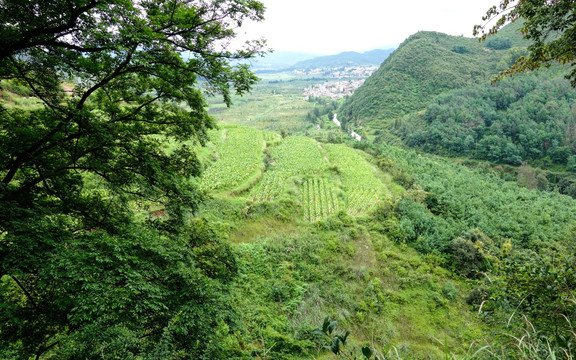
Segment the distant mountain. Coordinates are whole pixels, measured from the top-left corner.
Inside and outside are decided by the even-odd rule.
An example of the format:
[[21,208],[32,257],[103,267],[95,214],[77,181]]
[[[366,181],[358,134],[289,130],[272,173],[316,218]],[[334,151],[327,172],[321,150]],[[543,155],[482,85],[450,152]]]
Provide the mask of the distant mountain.
[[354,52],[343,52],[335,55],[321,56],[301,61],[290,67],[293,70],[302,70],[320,68],[330,68],[348,66],[357,66],[374,65],[379,66],[395,49],[376,49],[362,53]]
[[301,52],[276,51],[271,53],[270,53],[261,58],[255,58],[250,61],[253,70],[258,71],[280,71],[291,67],[297,63],[310,59],[318,57],[320,55],[318,54],[307,53]]
[[480,42],[476,39],[446,35],[442,33],[422,31],[412,35],[403,42],[344,104],[337,115],[344,123],[353,123],[367,125],[367,132],[376,130],[389,120],[397,118],[409,113],[422,110],[433,97],[443,92],[487,81],[500,71],[510,65],[528,44],[518,34],[519,23],[513,23],[504,28],[495,36],[484,42]]

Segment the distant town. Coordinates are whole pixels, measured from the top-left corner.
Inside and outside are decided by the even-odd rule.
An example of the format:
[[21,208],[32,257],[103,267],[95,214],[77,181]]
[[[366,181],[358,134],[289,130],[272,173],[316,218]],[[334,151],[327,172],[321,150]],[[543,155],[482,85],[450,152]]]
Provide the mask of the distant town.
[[306,100],[310,98],[311,96],[316,97],[328,97],[333,99],[337,99],[352,95],[354,91],[358,88],[363,84],[365,80],[361,79],[362,80],[354,80],[334,81],[326,82],[321,84],[315,85],[309,88],[305,88],[303,94]]
[[369,65],[367,66],[333,67],[331,68],[318,68],[303,70],[293,70],[294,74],[312,76],[316,75],[335,79],[335,81],[330,81],[304,89],[303,94],[306,100],[310,97],[325,97],[337,99],[352,95],[354,91],[364,83],[365,79],[372,75],[378,68],[377,66]]

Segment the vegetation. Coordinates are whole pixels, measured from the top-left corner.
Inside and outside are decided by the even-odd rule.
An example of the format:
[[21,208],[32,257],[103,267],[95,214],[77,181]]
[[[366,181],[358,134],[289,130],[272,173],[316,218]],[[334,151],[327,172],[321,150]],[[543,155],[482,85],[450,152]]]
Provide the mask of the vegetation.
[[201,178],[201,188],[210,191],[241,191],[247,189],[262,176],[262,167],[264,155],[265,143],[263,133],[255,129],[244,127],[227,127],[213,137],[212,142],[215,146],[215,151],[209,155],[218,159],[218,160],[210,164],[203,172]]
[[404,121],[401,127],[395,132],[401,136],[409,146],[422,148],[430,152],[441,152],[474,157],[496,163],[503,163],[518,165],[525,161],[535,162],[542,159],[549,163],[566,165],[576,153],[574,130],[576,123],[572,107],[576,94],[568,82],[560,78],[551,78],[546,74],[519,77],[493,85],[485,84],[447,92],[437,97],[428,104],[420,122],[416,119]]
[[302,96],[303,89],[325,79],[305,77],[298,77],[289,73],[281,73],[279,74],[259,74],[260,82],[254,86],[250,94],[246,94],[242,96],[232,96],[233,102],[229,108],[221,98],[214,97],[207,99],[210,105],[209,112],[219,123],[248,126],[263,130],[270,130],[276,132],[297,135],[313,127],[306,120],[307,113],[314,109],[314,104],[304,100]]
[[[572,45],[573,41],[573,34],[576,28],[574,21],[574,16],[576,12],[576,6],[572,1],[566,0],[555,1],[551,3],[545,1],[501,0],[499,6],[494,6],[488,10],[483,18],[485,25],[475,25],[474,30],[474,35],[482,34],[482,39],[495,34],[508,22],[515,22],[521,19],[522,25],[520,30],[525,38],[531,41],[528,48],[529,56],[518,58],[516,62],[507,69],[500,73],[499,78],[530,70],[537,70],[544,66],[548,67],[554,62],[568,64],[573,68],[567,76],[571,81],[572,85],[576,87],[575,51]],[[488,23],[496,18],[495,24],[489,27]]]
[[335,100],[329,100],[325,98],[319,97],[311,97],[307,100],[316,104],[313,110],[309,111],[306,117],[306,120],[320,127],[325,127],[327,123],[331,122],[333,119],[333,117],[339,107],[340,103]]
[[[300,156],[311,163],[295,165],[301,170],[295,172],[277,197],[260,199],[258,204],[241,194],[223,198],[203,207],[201,214],[212,220],[214,214],[228,222],[223,233],[236,247],[241,278],[234,283],[235,305],[245,316],[230,345],[248,341],[251,356],[293,359],[326,355],[334,345],[318,338],[314,331],[326,315],[338,320],[344,328],[353,331],[346,337],[345,354],[363,356],[363,348],[371,349],[374,355],[395,358],[434,357],[459,355],[469,358],[533,357],[531,345],[539,352],[548,351],[560,356],[571,327],[563,318],[545,319],[539,315],[557,311],[571,317],[571,258],[561,255],[571,253],[570,240],[573,236],[575,200],[557,194],[531,191],[506,182],[489,171],[472,170],[439,158],[426,157],[392,146],[357,144],[379,158],[373,160],[385,174],[371,166],[368,153],[340,144],[316,144],[307,138],[287,137],[281,143],[269,145],[269,172],[289,166],[278,159]],[[350,184],[380,190],[375,205],[361,213],[350,212],[354,189]],[[533,339],[517,352],[510,343],[522,337],[527,321],[533,324]],[[315,164],[311,154],[323,148],[329,162]],[[551,281],[558,285],[550,292],[539,286]],[[503,333],[495,337],[484,333],[488,325],[494,334]],[[461,321],[466,322],[466,333],[461,333]],[[541,281],[535,278],[533,271],[542,275]],[[538,335],[548,341],[537,342]],[[551,269],[566,269],[565,274]]]
[[[200,165],[188,142],[205,143],[207,130],[215,124],[206,112],[204,98],[197,80],[201,76],[207,91],[221,95],[228,104],[231,92],[247,92],[257,78],[244,66],[231,67],[229,59],[253,57],[263,44],[251,42],[246,49],[231,53],[217,47],[235,36],[233,25],[248,19],[262,20],[263,5],[255,1],[193,1],[135,2],[124,0],[81,0],[40,2],[3,1],[0,5],[0,78],[3,89],[15,91],[13,84],[24,88],[43,106],[21,107],[16,101],[0,104],[0,319],[0,358],[177,358],[222,358],[217,345],[227,335],[237,316],[229,303],[228,284],[237,271],[229,245],[222,243],[204,223],[191,217],[201,197],[190,177],[199,174]],[[151,203],[160,204],[165,217],[136,216]]]
[[347,193],[347,213],[354,216],[372,210],[380,199],[386,194],[386,189],[375,174],[375,169],[358,154],[352,149],[344,145],[326,144],[325,147],[328,158],[332,164],[336,166],[338,171],[341,175],[342,184]]
[[[256,56],[260,43],[233,54],[217,46],[234,35],[234,26],[245,19],[262,19],[263,4],[253,1],[182,1],[148,2],[79,0],[28,7],[11,1],[0,4],[0,153],[0,309],[0,357],[8,359],[90,358],[155,359],[438,359],[574,359],[576,350],[575,246],[576,200],[550,189],[576,195],[573,92],[559,67],[489,85],[489,78],[535,50],[520,38],[518,21],[485,42],[423,31],[410,37],[342,108],[327,99],[302,100],[301,89],[321,79],[286,74],[265,75],[260,85],[245,65],[229,66],[228,60]],[[537,10],[539,24],[546,24],[554,10],[573,9],[568,2],[547,3],[542,9],[518,0],[518,11]],[[345,128],[376,138],[374,142],[354,141],[329,119],[336,111]],[[567,26],[566,17],[558,17],[552,25]],[[235,95],[251,89],[256,91],[243,99]],[[204,99],[202,92],[224,96]],[[223,121],[217,129],[210,114]]]
[[313,177],[304,181],[300,189],[304,214],[303,215],[304,219],[311,222],[315,222],[319,220],[335,214],[339,209],[339,202],[337,197],[335,188],[331,184],[328,179]]
[[324,171],[327,165],[319,145],[313,139],[306,137],[287,137],[281,144],[270,151],[270,158],[268,162],[268,168],[263,177],[261,182],[253,189],[251,194],[255,200],[271,200],[275,199],[281,195],[285,185],[289,178],[298,175],[302,175],[318,173]]

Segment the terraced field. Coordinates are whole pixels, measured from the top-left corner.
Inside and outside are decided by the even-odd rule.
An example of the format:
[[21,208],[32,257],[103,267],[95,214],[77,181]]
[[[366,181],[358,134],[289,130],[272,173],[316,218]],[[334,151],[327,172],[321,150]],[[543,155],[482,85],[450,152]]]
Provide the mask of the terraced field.
[[215,148],[217,160],[211,163],[203,173],[201,180],[201,187],[206,190],[213,192],[232,191],[240,191],[248,188],[259,179],[262,173],[265,144],[262,131],[246,127],[228,127],[215,134],[212,134],[212,142]]
[[295,136],[285,138],[280,145],[273,147],[270,151],[270,157],[269,166],[262,179],[250,192],[249,197],[255,201],[270,201],[279,198],[282,194],[286,183],[291,177],[323,173],[327,168],[327,163],[321,148],[317,142],[311,138],[299,136]]
[[[256,202],[273,201],[280,199],[284,194],[296,197],[301,203],[303,221],[313,222],[323,219],[342,210],[353,216],[364,214],[370,211],[388,191],[376,175],[376,169],[356,150],[345,145],[333,144],[321,144],[309,137],[299,136],[290,136],[283,139],[276,133],[246,127],[226,126],[222,130],[210,132],[211,142],[203,156],[207,159],[212,159],[201,177],[201,188],[214,194],[240,196]],[[337,173],[329,170],[329,163],[338,169]],[[293,188],[293,193],[286,192],[287,183]]]
[[307,221],[314,222],[334,214],[339,210],[339,205],[335,190],[330,180],[323,178],[313,177],[304,181],[300,188],[300,196],[304,211],[303,218]]
[[271,201],[281,196],[282,192],[284,188],[284,178],[275,173],[271,174],[266,173],[266,174],[259,183],[254,186],[250,192],[250,198],[255,201]]
[[348,214],[353,216],[368,212],[375,206],[381,197],[387,194],[385,186],[381,182],[375,175],[375,169],[354,149],[344,145],[334,144],[325,144],[324,147],[330,162],[339,168],[343,187],[347,195],[346,210]]

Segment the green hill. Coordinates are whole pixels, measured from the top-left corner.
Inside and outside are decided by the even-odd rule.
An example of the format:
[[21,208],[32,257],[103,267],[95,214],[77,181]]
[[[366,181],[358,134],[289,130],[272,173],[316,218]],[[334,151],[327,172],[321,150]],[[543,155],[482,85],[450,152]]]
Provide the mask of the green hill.
[[506,65],[506,59],[514,56],[526,45],[517,34],[518,24],[512,24],[503,29],[498,35],[485,42],[481,43],[476,39],[452,36],[435,32],[419,32],[411,36],[402,43],[397,50],[388,57],[377,71],[349,98],[345,102],[340,110],[339,117],[344,123],[367,126],[370,132],[381,127],[382,121],[393,119],[415,111],[422,110],[433,97],[443,92],[487,81]]
[[555,69],[535,73],[519,75],[511,79],[505,79],[493,85],[487,83],[450,91],[436,97],[428,104],[422,116],[416,115],[406,119],[395,133],[402,137],[408,146],[423,148],[427,151],[469,156],[494,162],[518,165],[525,161],[535,161],[547,158],[546,161],[566,165],[571,158],[572,168],[576,162],[576,138],[573,130],[576,126],[576,117],[572,109],[573,105],[576,100],[576,92],[570,85],[569,81],[556,74]]

